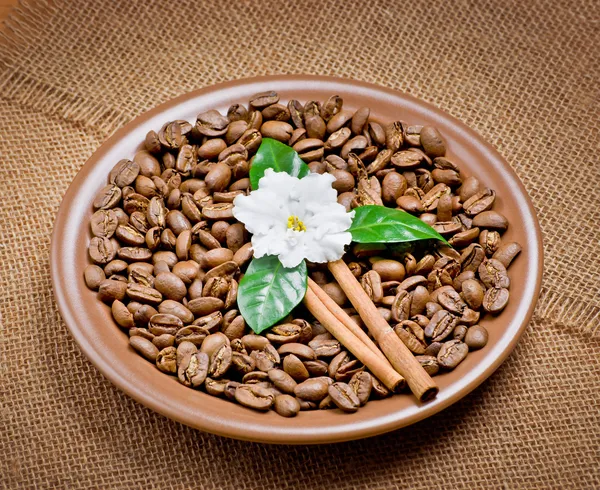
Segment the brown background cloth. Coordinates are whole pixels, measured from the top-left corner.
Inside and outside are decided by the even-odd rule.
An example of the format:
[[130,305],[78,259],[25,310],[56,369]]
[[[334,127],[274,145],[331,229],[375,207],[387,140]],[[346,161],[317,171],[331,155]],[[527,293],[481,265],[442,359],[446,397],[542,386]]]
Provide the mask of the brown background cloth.
[[[453,2],[347,1],[115,1],[79,2],[23,3],[6,22],[0,50],[0,488],[419,488],[580,489],[600,488],[600,273],[599,198],[600,4],[595,1],[457,1]],[[140,113],[176,95],[222,81],[251,75],[305,73],[345,76],[402,90],[435,104],[470,125],[500,150],[522,179],[537,208],[544,235],[546,257],[543,290],[533,322],[509,360],[480,388],[444,412],[404,430],[365,440],[327,446],[279,447],[239,442],[201,433],[155,414],[118,391],[82,356],[57,312],[51,289],[48,254],[54,217],[64,192],[80,167],[109,134]]]

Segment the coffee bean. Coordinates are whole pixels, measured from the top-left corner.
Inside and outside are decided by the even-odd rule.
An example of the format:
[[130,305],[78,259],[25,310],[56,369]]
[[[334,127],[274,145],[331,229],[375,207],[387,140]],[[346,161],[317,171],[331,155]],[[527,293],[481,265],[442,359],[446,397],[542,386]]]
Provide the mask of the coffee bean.
[[262,387],[254,385],[243,385],[238,386],[235,392],[235,398],[237,402],[244,406],[257,410],[266,411],[273,405],[275,397],[273,395],[270,391]]
[[330,377],[320,377],[318,378],[314,378],[308,379],[296,385],[294,389],[294,393],[296,396],[305,400],[317,402],[323,399],[328,394],[328,388],[332,382]]
[[422,203],[417,197],[405,195],[400,197],[396,200],[396,204],[405,211],[414,214],[422,212],[424,208]]
[[297,384],[293,377],[286,372],[280,369],[272,369],[268,371],[268,376],[272,383],[281,391],[289,394],[293,394]]
[[434,314],[424,332],[426,336],[432,339],[432,341],[437,342],[441,341],[448,337],[458,323],[458,318],[447,311],[441,310]]
[[119,300],[121,301],[125,298],[127,289],[127,284],[123,282],[116,280],[106,279],[101,282],[98,287],[98,298],[102,301],[110,303],[115,300]]
[[470,198],[463,202],[463,209],[468,216],[473,217],[485,211],[488,211],[492,207],[495,200],[495,192],[489,188],[485,188],[471,196]]
[[[209,357],[206,353],[198,352],[190,348],[186,348],[187,353],[180,353],[181,344],[177,349],[178,367],[177,372],[179,381],[186,386],[190,386],[194,388],[200,387],[204,383],[208,381]],[[220,384],[213,387],[213,393],[222,392]],[[178,360],[182,354],[181,362]],[[185,343],[186,346],[190,344]]]
[[256,94],[250,98],[250,104],[251,108],[256,109],[262,109],[273,104],[276,104],[279,100],[279,96],[277,92],[271,91],[267,91]]
[[141,150],[136,153],[133,160],[139,167],[139,174],[149,177],[156,175],[160,175],[161,171],[160,164],[158,160],[152,154],[145,150]]
[[510,280],[507,274],[505,266],[499,261],[492,258],[481,263],[478,269],[479,276],[486,288],[496,287],[497,288],[508,288],[510,285]]
[[300,409],[300,404],[296,398],[287,394],[283,394],[281,395],[277,395],[274,400],[274,408],[277,413],[282,416],[287,417],[294,417],[299,413]]
[[420,133],[420,142],[426,153],[432,158],[444,156],[446,151],[445,144],[441,135],[437,129],[431,126],[422,126]]
[[360,401],[357,395],[354,391],[348,384],[341,382],[336,382],[328,387],[328,393],[332,400],[338,408],[346,412],[352,413],[357,411],[360,406]]
[[483,230],[479,237],[479,244],[483,249],[486,256],[491,257],[497,251],[501,244],[501,240],[500,233],[496,231]]
[[399,262],[395,260],[383,259],[384,260],[379,260],[373,263],[373,270],[378,273],[382,281],[403,281],[405,274],[405,269],[403,265]]
[[496,314],[502,311],[505,307],[508,301],[509,297],[509,293],[508,289],[501,287],[492,287],[487,290],[484,296],[482,305],[485,311]]
[[484,228],[495,231],[503,232],[507,229],[508,225],[508,221],[505,216],[495,211],[485,211],[476,215],[473,219],[473,226],[481,228]]
[[492,258],[496,260],[502,264],[507,269],[511,263],[517,255],[521,252],[522,248],[518,243],[514,242],[506,243],[500,245],[493,255]]
[[301,382],[309,378],[309,374],[306,368],[302,362],[297,356],[293,354],[289,354],[284,357],[282,365],[284,371],[292,377],[296,382]]
[[98,290],[100,285],[106,278],[105,272],[99,266],[91,264],[85,267],[84,273],[84,277],[86,284],[88,288],[94,290]]
[[415,354],[423,354],[427,346],[423,329],[416,323],[410,320],[404,320],[395,327],[394,331],[406,346]]
[[198,115],[195,127],[196,131],[202,135],[211,137],[224,135],[226,133],[229,120],[225,117],[215,110],[210,110]]
[[281,142],[286,143],[289,141],[294,129],[290,124],[281,120],[271,120],[263,123],[260,129],[260,131],[263,137],[272,138]]
[[[439,371],[439,365],[437,359],[434,355],[420,355],[415,357],[419,362],[425,371],[431,376],[435,376]],[[441,344],[439,346],[441,349]]]
[[164,300],[158,307],[158,311],[161,313],[165,313],[174,315],[181,319],[185,323],[191,323],[194,319],[192,312],[186,307],[182,304],[176,301],[172,300]]
[[474,279],[466,279],[462,284],[462,295],[464,299],[471,309],[476,310],[480,308],[482,304],[484,295],[484,289],[478,281]]
[[450,370],[453,369],[464,360],[468,353],[469,347],[464,343],[457,339],[453,339],[443,344],[437,356],[437,359],[440,366]]
[[129,339],[130,346],[149,361],[154,362],[156,361],[159,352],[157,347],[149,340],[145,338],[138,336],[134,336]]
[[173,346],[175,342],[175,336],[170,334],[165,333],[155,337],[152,340],[153,344],[160,350]]

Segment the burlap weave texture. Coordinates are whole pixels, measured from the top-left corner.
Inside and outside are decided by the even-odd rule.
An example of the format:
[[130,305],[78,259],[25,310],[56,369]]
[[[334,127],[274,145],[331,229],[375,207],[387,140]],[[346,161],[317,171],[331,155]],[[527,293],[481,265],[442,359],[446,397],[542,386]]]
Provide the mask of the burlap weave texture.
[[[64,2],[23,4],[7,22],[0,50],[0,230],[0,488],[600,488],[600,331],[598,206],[600,77],[600,8],[596,2],[536,2],[472,1],[411,3],[388,2],[301,1],[291,2]],[[408,429],[368,440],[322,447],[273,447],[237,442],[197,432],[152,413],[112,387],[79,352],[58,314],[50,287],[48,255],[53,219],[62,196],[78,169],[110,133],[143,111],[184,92],[234,78],[277,73],[310,73],[350,77],[402,90],[437,105],[467,123],[498,148],[522,179],[536,206],[544,234],[546,261],[543,293],[532,324],[514,354],[488,382],[453,407]]]

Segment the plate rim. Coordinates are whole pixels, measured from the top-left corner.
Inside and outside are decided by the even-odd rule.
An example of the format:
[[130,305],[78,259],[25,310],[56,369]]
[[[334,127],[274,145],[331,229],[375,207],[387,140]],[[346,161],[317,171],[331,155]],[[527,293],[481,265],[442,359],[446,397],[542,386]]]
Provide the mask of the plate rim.
[[[494,373],[513,351],[530,322],[540,293],[543,274],[543,236],[534,206],[521,180],[506,160],[491,144],[475,131],[457,118],[429,103],[404,92],[375,84],[342,77],[298,74],[242,78],[208,86],[172,98],[134,118],[107,138],[92,154],[77,173],[65,192],[54,221],[50,251],[50,267],[52,287],[59,312],[71,335],[87,359],[113,384],[123,392],[145,406],[171,419],[197,429],[219,435],[247,441],[281,444],[317,444],[347,441],[373,436],[401,428],[423,420],[443,410],[472,392]],[[522,316],[518,330],[494,360],[466,386],[462,387],[441,402],[427,405],[417,413],[399,422],[376,421],[384,416],[378,416],[366,426],[358,430],[339,431],[325,436],[315,428],[312,432],[287,436],[276,429],[269,431],[267,423],[259,424],[247,435],[226,422],[206,424],[204,420],[190,420],[186,417],[179,416],[139,388],[127,382],[127,378],[102,359],[78,323],[67,291],[63,288],[59,266],[61,259],[59,237],[67,225],[68,197],[76,192],[78,181],[83,179],[111,148],[134,129],[169,109],[195,98],[226,89],[231,89],[250,84],[268,83],[274,85],[279,82],[298,82],[343,84],[351,91],[357,87],[402,99],[425,110],[432,115],[447,121],[467,135],[503,164],[503,171],[516,186],[522,202],[526,204],[525,214],[531,218],[534,228],[527,231],[528,238],[536,248],[532,252],[533,268],[536,272],[530,303],[526,313]]]

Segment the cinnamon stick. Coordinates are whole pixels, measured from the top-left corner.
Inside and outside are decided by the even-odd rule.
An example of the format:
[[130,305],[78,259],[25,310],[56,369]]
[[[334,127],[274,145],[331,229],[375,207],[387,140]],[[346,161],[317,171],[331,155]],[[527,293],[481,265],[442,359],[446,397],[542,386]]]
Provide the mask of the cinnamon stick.
[[314,317],[362,363],[388,388],[394,392],[401,390],[405,385],[405,380],[399,373],[395,371],[387,361],[382,359],[372,351],[335,317],[323,303],[315,293],[309,286],[304,299],[304,304]]
[[328,262],[328,267],[344,292],[377,342],[380,348],[396,371],[404,377],[414,395],[421,401],[426,401],[435,397],[439,390],[436,384],[421,366],[410,351],[398,337],[389,325],[378,312],[376,307],[343,260]]
[[380,350],[371,339],[350,317],[319,285],[310,278],[308,278],[308,286],[325,306],[336,318],[374,353],[380,357],[383,361],[387,363],[389,362]]

